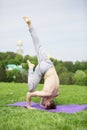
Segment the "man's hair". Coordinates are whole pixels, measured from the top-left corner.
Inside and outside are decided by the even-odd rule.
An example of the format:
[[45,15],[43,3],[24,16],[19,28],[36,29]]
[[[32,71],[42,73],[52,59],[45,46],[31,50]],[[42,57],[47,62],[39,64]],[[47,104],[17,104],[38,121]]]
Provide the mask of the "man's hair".
[[50,105],[47,105],[46,108],[47,110],[52,109],[56,109],[56,103],[55,105],[54,101],[51,101]]

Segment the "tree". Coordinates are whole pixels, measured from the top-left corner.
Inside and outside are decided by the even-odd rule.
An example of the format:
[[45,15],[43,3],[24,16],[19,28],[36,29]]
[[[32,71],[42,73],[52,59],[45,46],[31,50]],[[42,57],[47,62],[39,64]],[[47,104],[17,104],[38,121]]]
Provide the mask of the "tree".
[[8,82],[12,82],[15,77],[15,75],[13,71],[13,70],[9,71],[6,72],[7,76],[7,80]]
[[22,63],[23,61],[23,56],[18,54],[16,55],[14,61],[15,59],[15,64],[18,65]]
[[17,82],[22,82],[22,75],[20,71],[16,69],[12,69],[14,70],[7,71],[7,81],[10,82],[14,82],[12,81]]
[[67,72],[67,69],[64,65],[62,61],[59,61],[55,62],[54,60],[54,65],[56,70],[59,76],[62,72]]
[[66,67],[68,71],[72,72],[73,70],[73,62],[69,61],[65,61],[67,62],[64,62],[64,66]]
[[74,84],[74,74],[71,72],[66,71],[68,72],[63,72],[59,75],[60,83],[63,84]]
[[22,75],[20,71],[16,69],[14,69],[13,72],[13,81],[16,82],[22,82]]
[[74,77],[75,81],[76,84],[81,85],[87,85],[87,76],[85,72],[81,70],[77,70],[75,73]]
[[82,62],[76,61],[73,66],[73,72],[76,72],[78,70],[83,70],[83,71],[87,69],[87,62],[85,61]]
[[22,77],[22,82],[24,83],[28,83],[28,72],[26,71],[24,71],[21,73]]
[[1,81],[5,82],[6,80],[6,71],[4,66],[0,66],[0,82],[3,82]]

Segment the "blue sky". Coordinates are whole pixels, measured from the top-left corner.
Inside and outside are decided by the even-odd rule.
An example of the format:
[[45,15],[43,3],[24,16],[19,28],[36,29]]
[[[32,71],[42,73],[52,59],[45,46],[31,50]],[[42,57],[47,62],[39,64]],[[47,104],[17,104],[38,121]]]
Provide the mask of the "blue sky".
[[33,46],[31,37],[29,31],[28,33],[28,28],[22,18],[24,16],[29,16],[32,21],[33,26],[34,26],[39,37],[42,42],[43,46],[48,54],[55,58],[59,60],[68,61],[78,61],[76,60],[83,61],[87,61],[87,0],[13,0],[0,0],[0,52],[4,52],[11,51],[16,52],[17,48],[17,41],[21,39],[23,43],[23,47],[24,55],[28,54],[30,55],[34,55],[36,54]]

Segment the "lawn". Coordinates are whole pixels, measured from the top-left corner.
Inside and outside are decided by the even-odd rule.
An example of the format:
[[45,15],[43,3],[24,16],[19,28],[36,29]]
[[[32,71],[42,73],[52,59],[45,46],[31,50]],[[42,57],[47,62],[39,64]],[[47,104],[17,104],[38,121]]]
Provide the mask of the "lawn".
[[[4,105],[20,101],[25,101],[26,97],[27,88],[27,84],[21,83],[0,83],[0,130],[87,130],[87,109],[80,112],[74,114],[58,113],[52,113],[44,111],[36,110],[29,110],[25,108],[21,107],[15,107],[9,106],[11,107],[7,107]],[[87,86],[68,85],[60,85],[60,95],[55,100],[56,104],[87,104]],[[40,100],[40,98],[33,98],[32,100],[35,102],[39,102]],[[39,85],[38,88],[39,91],[43,85]]]

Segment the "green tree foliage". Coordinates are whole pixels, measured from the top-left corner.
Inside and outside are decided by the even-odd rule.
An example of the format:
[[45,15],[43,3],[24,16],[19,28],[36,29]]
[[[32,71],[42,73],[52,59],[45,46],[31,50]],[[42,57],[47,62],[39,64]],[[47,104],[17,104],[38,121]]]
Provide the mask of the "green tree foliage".
[[86,74],[87,76],[87,70],[84,70],[84,71]]
[[73,70],[73,62],[67,61],[65,62],[64,63],[65,68],[66,67],[68,71],[72,72]]
[[24,71],[20,74],[22,75],[22,79],[21,82],[26,83],[28,83],[28,71]]
[[13,81],[15,77],[14,78],[14,73],[12,69],[11,71],[7,71],[6,75],[7,73],[7,80],[8,82],[12,82]]
[[74,77],[76,84],[81,85],[87,85],[87,76],[85,72],[81,70],[77,70],[75,73]]
[[7,66],[7,64],[11,64],[15,63],[15,60],[14,59],[16,55],[16,53],[12,52],[6,52],[5,55],[5,59],[4,60],[6,64]]
[[68,84],[66,85],[70,84],[74,84],[74,74],[71,72],[63,72],[59,75],[60,83],[61,84]]
[[81,62],[77,61],[73,64],[73,72],[77,71],[78,70],[84,70],[82,71],[87,70],[87,62],[86,61],[82,62],[84,61]]
[[63,72],[67,72],[67,69],[64,65],[62,61],[56,61],[56,64],[54,61],[55,64],[54,65],[56,70],[59,75]]
[[21,65],[19,64],[23,62],[23,56],[18,54],[16,55],[14,61],[15,59],[15,64],[17,65]]
[[7,71],[7,81],[10,82],[14,81],[15,82],[27,82],[27,72],[26,71],[20,72],[19,70],[15,69],[13,70]]
[[6,72],[5,67],[0,65],[0,82],[3,82],[1,81],[5,82],[6,80]]
[[[25,55],[24,57],[20,55],[13,52],[0,52],[0,81],[4,81],[13,82],[11,81],[18,82],[27,82],[27,74],[29,67],[28,69],[27,61],[28,59],[36,66],[38,62],[36,56]],[[78,61],[74,62],[74,63],[70,61],[67,61],[65,62],[57,60],[58,59],[51,58],[51,62],[52,61],[54,65],[60,80],[60,83],[63,84],[76,84],[74,83],[81,85],[87,85],[87,61],[81,61],[83,62]],[[22,65],[22,66],[25,71],[21,72],[19,70],[15,70],[9,71],[6,72],[6,66],[9,64]],[[41,83],[43,83],[43,80],[41,80]],[[76,71],[79,70],[80,72]],[[77,76],[78,75],[80,76]]]

